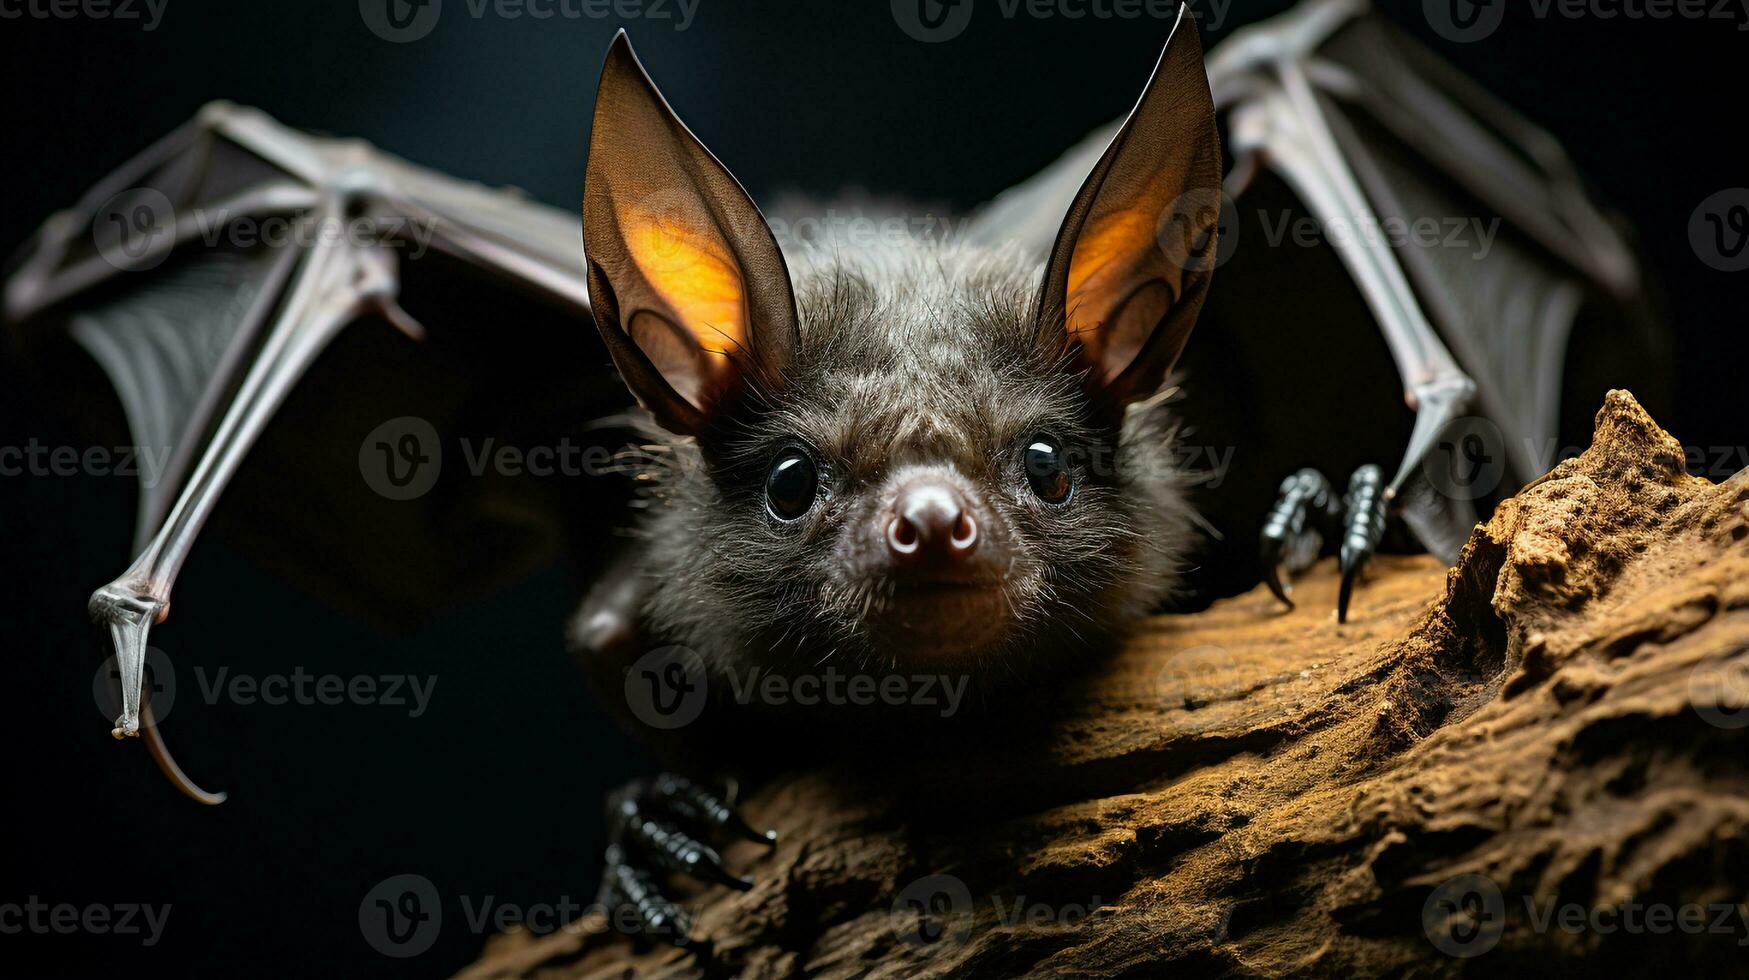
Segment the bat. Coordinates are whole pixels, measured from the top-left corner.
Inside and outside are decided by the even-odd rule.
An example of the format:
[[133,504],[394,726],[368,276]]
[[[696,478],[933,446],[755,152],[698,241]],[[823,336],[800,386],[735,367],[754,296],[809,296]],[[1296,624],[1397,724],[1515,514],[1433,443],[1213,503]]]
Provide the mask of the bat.
[[[780,242],[749,196],[660,96],[621,34],[609,51],[595,108],[581,218],[425,171],[356,142],[298,134],[251,110],[216,104],[46,223],[5,292],[11,334],[41,377],[74,378],[94,360],[118,394],[135,445],[175,447],[163,479],[142,489],[134,564],[90,602],[115,651],[123,697],[117,737],[144,734],[161,767],[193,798],[216,803],[169,759],[141,691],[148,631],[167,614],[176,575],[222,493],[252,501],[234,532],[310,585],[379,616],[407,615],[473,593],[548,559],[560,539],[589,556],[593,581],[567,632],[597,685],[618,685],[654,645],[686,650],[684,670],[903,673],[926,657],[994,688],[1046,678],[1116,640],[1160,603],[1268,582],[1285,601],[1288,576],[1334,545],[1344,576],[1340,614],[1393,515],[1433,554],[1452,555],[1487,496],[1543,471],[1569,404],[1660,362],[1641,265],[1550,140],[1351,0],[1319,0],[1237,34],[1205,60],[1193,20],[1184,11],[1131,114],[974,214],[964,243]],[[655,874],[672,871],[744,888],[707,841],[720,831],[764,841],[712,787],[667,773],[612,797],[605,898],[633,907],[649,931],[685,943],[691,923]],[[620,451],[600,481],[469,478],[420,466],[441,433]],[[1495,219],[1486,256],[1331,231],[1460,215]],[[1242,472],[1218,492],[1198,493],[1174,454],[1194,431],[1235,445]],[[1269,214],[1309,217],[1325,230],[1317,249],[1231,247],[1270,234]],[[1502,469],[1483,493],[1453,492],[1432,463]],[[434,539],[466,545],[411,570],[388,543]],[[288,229],[290,248],[227,232],[273,219]],[[1467,418],[1492,426],[1493,446],[1451,434]],[[607,527],[636,531],[603,559]],[[1351,468],[1346,495],[1321,472]],[[359,474],[378,492],[359,505]],[[309,497],[285,506],[292,479]]]
[[[1185,254],[1160,248],[1156,223],[1187,192],[1220,186],[1220,139],[1194,24],[1182,17],[1141,99],[1070,203],[1043,267],[1014,250],[820,242],[785,253],[745,191],[664,102],[621,35],[608,54],[595,107],[583,203],[584,250],[593,315],[617,369],[655,425],[671,436],[649,471],[662,503],[644,524],[644,541],[586,597],[571,630],[572,643],[609,689],[656,642],[682,645],[704,689],[724,695],[747,668],[789,678],[830,664],[872,678],[930,670],[1010,681],[1073,660],[1117,637],[1168,592],[1193,528],[1170,452],[1170,422],[1159,390],[1189,336],[1209,286],[1217,213],[1195,214]],[[634,784],[611,801],[606,904],[636,907],[649,932],[685,941],[691,923],[649,870],[680,872],[747,889],[697,831],[718,829],[734,810],[693,783],[667,776]]]

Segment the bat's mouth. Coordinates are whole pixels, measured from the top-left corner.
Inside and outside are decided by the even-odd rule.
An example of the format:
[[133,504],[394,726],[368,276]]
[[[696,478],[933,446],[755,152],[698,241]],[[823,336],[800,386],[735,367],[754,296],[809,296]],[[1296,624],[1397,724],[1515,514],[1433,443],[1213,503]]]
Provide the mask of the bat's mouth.
[[871,629],[897,657],[926,657],[955,656],[980,652],[1000,643],[1012,627],[1012,610],[1000,578],[954,577],[908,578],[894,584],[887,601],[871,611]]
[[931,576],[930,577],[908,576],[893,583],[894,596],[926,596],[968,591],[1000,591],[1003,584],[1001,579],[986,575]]

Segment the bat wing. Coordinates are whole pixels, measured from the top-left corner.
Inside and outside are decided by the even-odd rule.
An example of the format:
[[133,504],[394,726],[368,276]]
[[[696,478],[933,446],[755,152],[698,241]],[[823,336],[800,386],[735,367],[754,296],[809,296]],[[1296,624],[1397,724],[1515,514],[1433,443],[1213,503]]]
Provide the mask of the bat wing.
[[[140,732],[140,689],[148,631],[167,614],[176,577],[209,517],[241,537],[245,547],[326,595],[382,619],[410,619],[547,561],[575,517],[621,495],[601,481],[558,481],[610,461],[586,446],[615,444],[588,422],[628,407],[589,317],[578,219],[509,191],[488,189],[418,168],[360,142],[307,136],[247,108],[215,103],[44,224],[5,288],[8,329],[31,375],[73,394],[68,406],[102,429],[125,419],[126,440],[141,451],[139,508],[132,566],[92,595],[91,612],[113,643],[123,687],[117,736]],[[118,413],[78,380],[94,361],[118,397]]]
[[[1282,16],[1238,31],[1210,54],[1208,68],[1231,159],[1221,228],[1223,265],[1186,362],[1196,370],[1199,343],[1221,352],[1207,361],[1224,389],[1278,410],[1225,413],[1280,451],[1248,454],[1279,461],[1245,500],[1254,513],[1292,466],[1333,464],[1310,452],[1327,434],[1302,427],[1305,418],[1339,436],[1326,452],[1358,462],[1397,460],[1390,486],[1397,508],[1426,549],[1449,560],[1468,535],[1479,505],[1548,470],[1568,433],[1581,437],[1607,386],[1631,382],[1656,401],[1668,390],[1668,351],[1653,324],[1644,269],[1620,230],[1592,203],[1560,145],[1376,15],[1364,0],[1309,0]],[[1060,214],[1106,137],[1102,131],[1034,179],[994,199],[974,220],[974,237],[1048,247],[1049,214]],[[1342,368],[1381,362],[1387,352],[1411,416],[1403,433],[1389,410],[1362,413]],[[1345,432],[1356,414],[1398,440],[1392,455],[1366,461],[1365,436]],[[1283,239],[1300,218],[1317,228],[1315,246]],[[1244,535],[1257,523],[1234,519],[1227,528]],[[1371,324],[1370,337],[1349,328],[1354,321]]]

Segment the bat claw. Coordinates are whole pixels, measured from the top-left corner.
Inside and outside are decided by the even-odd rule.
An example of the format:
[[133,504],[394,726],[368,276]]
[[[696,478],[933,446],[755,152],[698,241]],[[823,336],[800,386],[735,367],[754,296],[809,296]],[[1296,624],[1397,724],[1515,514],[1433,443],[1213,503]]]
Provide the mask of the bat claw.
[[1346,495],[1338,497],[1329,481],[1318,471],[1307,467],[1284,479],[1260,535],[1260,554],[1264,583],[1277,599],[1293,610],[1291,577],[1311,565],[1325,550],[1326,542],[1337,540],[1341,581],[1338,599],[1338,621],[1346,622],[1354,588],[1382,540],[1390,499],[1380,467],[1370,464],[1358,468],[1351,477]]
[[1286,478],[1280,486],[1277,499],[1266,518],[1260,536],[1260,556],[1265,582],[1274,596],[1290,609],[1296,608],[1291,596],[1291,576],[1307,568],[1320,554],[1327,534],[1334,526],[1337,506],[1336,495],[1328,480],[1317,469],[1305,468]]
[[1338,623],[1346,623],[1354,583],[1358,577],[1360,565],[1344,566],[1342,570],[1338,602]]
[[1296,607],[1291,597],[1292,587],[1291,581],[1286,580],[1287,571],[1284,565],[1279,562],[1272,562],[1265,561],[1265,583],[1276,598],[1290,610]]
[[733,792],[723,795],[715,794],[684,777],[672,774],[663,774],[654,781],[652,788],[671,810],[691,821],[710,828],[720,828],[755,843],[775,846],[778,837],[774,830],[758,831],[745,822],[727,799],[733,799]]
[[168,610],[168,601],[123,579],[98,589],[89,599],[89,610],[95,623],[108,632],[109,646],[113,650],[122,712],[114,720],[110,735],[118,740],[143,736],[151,756],[164,776],[189,798],[206,805],[216,805],[226,801],[226,794],[207,791],[194,782],[175,761],[165,744],[150,705],[151,689],[147,683],[148,637],[152,625],[163,622]]
[[214,806],[224,803],[228,797],[226,793],[207,791],[192,780],[175,761],[163,739],[150,706],[149,692],[141,704],[142,731],[150,753],[160,770],[184,795],[201,804]]
[[737,818],[728,828],[744,839],[774,849],[778,840],[777,831],[770,829],[763,831],[758,831]]
[[608,797],[608,815],[610,838],[602,894],[604,904],[633,907],[645,937],[659,937],[696,952],[709,949],[708,942],[691,939],[691,916],[666,897],[652,870],[682,875],[741,891],[751,890],[756,882],[728,871],[718,851],[700,839],[714,831],[724,831],[770,847],[776,844],[776,831],[756,832],[721,796],[684,777],[665,773],[650,779],[635,781]]
[[696,943],[689,934],[693,923],[690,913],[664,896],[652,875],[633,864],[619,844],[610,844],[605,853],[606,867],[598,901],[609,908],[631,907],[641,928],[639,937],[643,939],[659,938],[679,947],[692,947]]
[[376,310],[385,320],[410,339],[416,341],[423,341],[427,334],[423,324],[406,311],[399,303],[393,300],[384,300],[376,305]]
[[1389,501],[1382,471],[1377,465],[1368,464],[1357,469],[1351,477],[1347,494],[1344,499],[1346,509],[1343,521],[1343,534],[1339,552],[1341,583],[1338,600],[1338,622],[1346,622],[1354,585],[1370,562],[1384,534]]

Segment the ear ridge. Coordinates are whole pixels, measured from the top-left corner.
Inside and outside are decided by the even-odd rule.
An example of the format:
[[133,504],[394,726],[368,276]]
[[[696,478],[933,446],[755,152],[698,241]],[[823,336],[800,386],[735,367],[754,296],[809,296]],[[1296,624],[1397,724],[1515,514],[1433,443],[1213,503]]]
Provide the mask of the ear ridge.
[[742,186],[675,114],[639,62],[624,31],[618,32],[607,54],[594,113],[584,191],[583,226],[589,285],[596,322],[622,376],[648,410],[667,428],[693,435],[745,383],[775,383],[796,342],[797,320],[787,267],[770,229]]
[[1076,195],[1055,240],[1043,282],[1040,309],[1062,311],[1067,339],[1076,346],[1094,381],[1119,403],[1147,396],[1163,381],[1191,333],[1211,279],[1221,198],[1221,161],[1219,141],[1198,31],[1186,5],[1181,5],[1178,19],[1142,95]]

